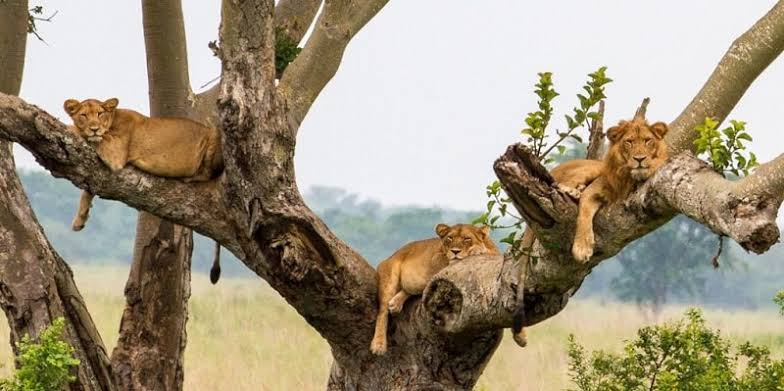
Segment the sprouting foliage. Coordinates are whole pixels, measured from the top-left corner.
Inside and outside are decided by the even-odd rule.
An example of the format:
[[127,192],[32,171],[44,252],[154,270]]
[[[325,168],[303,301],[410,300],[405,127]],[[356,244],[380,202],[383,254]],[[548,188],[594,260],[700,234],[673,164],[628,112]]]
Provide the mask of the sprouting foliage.
[[[606,391],[691,390],[698,391],[721,390],[731,391],[772,390],[784,390],[784,360],[772,360],[768,349],[745,343],[732,350],[730,343],[722,337],[718,331],[708,329],[699,310],[693,309],[686,312],[686,318],[678,322],[646,327],[639,330],[635,339],[628,342],[620,354],[596,351],[589,355],[572,334],[569,338],[568,352],[570,363],[570,375],[578,391]],[[746,365],[738,365],[744,361]]]
[[752,138],[746,130],[746,123],[742,121],[730,120],[731,126],[718,130],[719,122],[711,118],[705,118],[704,122],[695,128],[699,135],[694,142],[698,155],[703,155],[716,171],[724,175],[731,174],[736,177],[747,176],[752,169],[759,165],[755,154],[751,152],[745,156],[743,152],[747,149],[746,141],[751,142]]
[[302,49],[298,46],[298,42],[294,40],[288,35],[284,29],[280,28],[276,28],[275,32],[276,46],[276,56],[275,60],[276,74],[281,76],[285,69],[298,55]]
[[780,309],[780,313],[784,316],[784,290],[782,290],[775,296],[774,301]]
[[[566,127],[564,131],[556,129],[549,135],[548,128],[554,115],[553,100],[560,95],[555,89],[551,72],[538,73],[538,81],[535,85],[534,92],[539,99],[537,103],[538,109],[527,114],[524,127],[521,131],[525,141],[536,156],[545,164],[549,164],[564,156],[569,149],[565,142],[570,139],[574,145],[582,145],[583,139],[576,131],[582,127],[588,128],[590,120],[599,120],[601,115],[596,109],[599,102],[606,98],[605,86],[613,80],[606,76],[606,67],[602,67],[588,75],[588,80],[582,88],[585,92],[576,94],[580,105],[572,109],[573,115],[565,115]],[[492,229],[513,229],[501,242],[511,244],[513,252],[526,250],[519,248],[522,230],[523,220],[511,211],[511,201],[503,192],[500,182],[496,180],[485,188],[488,199],[484,213],[475,219],[473,224],[486,224]],[[550,155],[555,150],[556,156]]]
[[61,317],[55,320],[50,326],[41,333],[38,341],[33,341],[29,336],[25,336],[18,344],[19,355],[17,359],[19,368],[11,378],[0,381],[0,391],[49,391],[62,389],[76,378],[70,372],[72,367],[78,366],[80,361],[73,356],[74,350],[68,343],[63,340],[63,333],[65,325],[65,320]]

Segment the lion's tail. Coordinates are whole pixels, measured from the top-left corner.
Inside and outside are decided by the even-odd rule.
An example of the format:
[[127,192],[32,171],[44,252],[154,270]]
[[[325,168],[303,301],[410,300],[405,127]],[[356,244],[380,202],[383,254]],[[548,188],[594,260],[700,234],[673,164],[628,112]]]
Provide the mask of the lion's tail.
[[210,271],[210,280],[212,284],[216,284],[220,277],[221,272],[220,261],[220,247],[219,243],[215,240],[214,258],[212,267]]

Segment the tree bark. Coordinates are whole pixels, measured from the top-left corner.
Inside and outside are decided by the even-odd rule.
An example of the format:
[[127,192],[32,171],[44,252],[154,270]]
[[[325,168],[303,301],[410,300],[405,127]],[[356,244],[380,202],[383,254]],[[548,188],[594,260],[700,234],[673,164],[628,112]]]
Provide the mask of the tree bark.
[[[121,322],[119,339],[111,357],[117,382],[125,390],[182,390],[184,376],[184,352],[186,345],[186,325],[188,317],[188,300],[190,296],[190,273],[193,242],[192,229],[171,223],[147,212],[139,212],[132,264],[125,289],[126,305]],[[184,25],[180,0],[143,0],[142,4],[151,116],[189,117],[192,112],[191,105],[192,96],[189,79]]]
[[[65,339],[73,347],[80,364],[75,370],[76,380],[68,386],[72,390],[115,390],[112,371],[105,347],[82,298],[74,282],[71,270],[47,240],[32,210],[15,170],[11,143],[0,139],[0,305],[6,315],[11,333],[12,349],[18,354],[16,345],[25,334],[35,338],[59,316],[66,320]],[[14,95],[18,94],[22,78],[27,32],[28,1],[8,0],[0,4],[0,70],[0,92]]]
[[524,286],[525,324],[530,326],[560,312],[591,269],[633,240],[654,229],[681,212],[752,251],[762,252],[779,239],[774,217],[784,196],[784,156],[768,163],[744,180],[729,183],[688,153],[675,156],[626,200],[601,209],[595,218],[596,244],[594,257],[585,265],[572,261],[570,251],[577,206],[571,197],[559,191],[545,168],[522,146],[513,145],[493,166],[510,198],[540,239],[533,249],[539,259],[519,281],[517,260],[506,257],[474,257],[447,267],[433,278],[420,299],[411,300],[391,323],[388,354],[378,358],[369,353],[376,308],[376,273],[364,259],[336,237],[304,203],[296,185],[293,160],[298,127],[314,100],[333,76],[348,42],[386,1],[327,0],[314,31],[299,57],[290,64],[279,84],[275,84],[273,0],[224,1],[219,45],[215,47],[224,69],[217,93],[218,125],[223,130],[226,170],[219,183],[189,184],[154,177],[129,167],[113,174],[104,167],[90,146],[67,132],[56,119],[17,98],[0,95],[0,138],[21,142],[56,176],[62,176],[98,195],[119,200],[215,238],[281,294],[330,344],[335,359],[327,386],[331,390],[471,389],[497,346],[503,329],[510,326],[520,284]]

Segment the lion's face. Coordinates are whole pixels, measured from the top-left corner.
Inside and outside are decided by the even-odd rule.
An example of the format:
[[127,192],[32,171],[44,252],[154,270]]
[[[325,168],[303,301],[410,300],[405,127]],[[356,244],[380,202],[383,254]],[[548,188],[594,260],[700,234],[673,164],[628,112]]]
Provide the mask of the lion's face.
[[81,102],[74,99],[69,99],[64,102],[64,109],[73,120],[74,124],[80,133],[88,142],[95,143],[102,141],[103,137],[109,130],[113,122],[115,110],[118,104],[118,99],[112,98],[103,102],[93,99],[88,99]]
[[669,128],[662,121],[649,125],[642,119],[636,119],[631,121],[621,121],[618,126],[608,129],[607,136],[611,143],[608,155],[615,167],[625,167],[628,171],[630,177],[635,181],[641,182],[646,180],[650,177],[666,158],[666,146],[662,140]]
[[479,228],[469,224],[458,224],[451,226],[444,224],[438,224],[435,230],[443,245],[447,258],[450,262],[456,260],[461,260],[471,255],[487,254],[490,250],[486,247],[485,242],[489,233],[489,227],[486,226]]

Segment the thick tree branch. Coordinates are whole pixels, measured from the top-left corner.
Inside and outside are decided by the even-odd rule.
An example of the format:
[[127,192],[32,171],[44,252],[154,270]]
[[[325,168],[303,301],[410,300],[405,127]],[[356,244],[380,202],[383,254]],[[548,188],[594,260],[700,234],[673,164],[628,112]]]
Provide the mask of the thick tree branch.
[[666,139],[670,148],[670,154],[674,155],[685,150],[695,150],[693,143],[697,136],[694,127],[703,122],[707,116],[723,121],[753,82],[784,50],[784,1],[780,1],[746,32],[734,41],[702,88],[680,115],[672,122]]
[[[623,202],[603,208],[596,217],[594,225],[597,234],[595,255],[588,264],[583,265],[571,259],[570,251],[577,205],[570,197],[560,192],[547,177],[540,177],[540,168],[525,147],[514,145],[495,163],[496,172],[519,210],[536,230],[539,240],[533,249],[539,262],[529,267],[525,282],[526,325],[534,324],[559,312],[593,267],[615,254],[632,241],[655,229],[678,213],[683,213],[717,233],[732,238],[747,250],[762,253],[779,240],[776,216],[784,194],[784,155],[761,167],[748,178],[735,182],[730,182],[711,169],[709,165],[687,153],[673,157],[648,181]],[[516,300],[517,266],[514,260],[497,257],[473,257],[446,268],[432,279],[423,296],[423,309],[420,322],[448,334],[476,333],[510,326]]]
[[186,41],[182,9],[180,0],[142,0],[143,21],[151,116],[168,116],[187,117],[189,113],[189,101],[193,100],[189,78]]
[[274,16],[274,21],[275,29],[284,33],[291,39],[296,42],[300,42],[309,28],[312,24],[322,2],[322,0],[281,0],[275,5]]
[[326,0],[313,32],[299,56],[289,65],[278,87],[282,95],[287,99],[291,117],[296,124],[300,124],[317,97],[338,70],[345,48],[356,33],[373,17],[381,10],[388,0]]
[[114,173],[99,159],[93,147],[89,146],[83,139],[67,130],[66,126],[47,113],[17,97],[0,94],[0,138],[19,143],[33,153],[39,163],[57,177],[67,178],[78,187],[106,199],[120,200],[135,208],[148,211],[156,215],[174,222],[191,227],[199,232],[216,239],[224,246],[239,256],[237,242],[233,234],[234,228],[231,219],[226,215],[222,197],[217,182],[187,183],[178,180],[166,179],[147,174],[130,167]]
[[[291,39],[296,42],[300,42],[313,22],[323,0],[281,0],[276,4],[274,12],[274,25],[276,30],[280,29]],[[217,126],[218,119],[217,116],[216,103],[220,93],[220,82],[212,87],[196,95],[194,107],[195,113],[202,122],[211,126]],[[233,20],[224,20],[225,23],[233,23]]]

